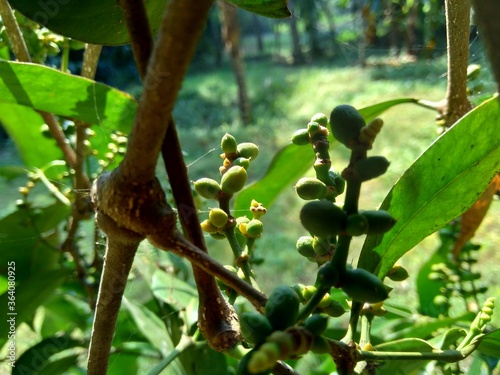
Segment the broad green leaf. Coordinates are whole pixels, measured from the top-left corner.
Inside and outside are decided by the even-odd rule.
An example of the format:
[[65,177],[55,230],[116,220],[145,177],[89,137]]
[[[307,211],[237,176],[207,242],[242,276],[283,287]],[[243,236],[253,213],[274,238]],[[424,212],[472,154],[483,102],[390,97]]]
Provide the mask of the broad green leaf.
[[418,104],[418,100],[413,98],[399,98],[401,99],[396,99],[378,103],[358,110],[367,123],[371,121],[388,109],[396,105],[408,103]]
[[[47,300],[58,286],[62,284],[67,277],[71,274],[71,270],[61,269],[44,272],[41,272],[22,282],[16,284],[15,297],[16,295],[15,306],[15,326],[17,327],[20,323],[28,321],[33,318],[36,309]],[[0,308],[3,316],[8,316],[7,314],[13,311],[6,311],[8,307],[8,292],[0,296]],[[6,342],[9,326],[7,323],[0,326],[0,348]]]
[[171,274],[169,274],[159,269],[157,269],[152,277],[151,287],[153,295],[157,298],[172,306],[174,309],[178,310],[185,309],[193,299],[197,299],[198,295],[195,288]]
[[86,344],[79,340],[75,340],[66,334],[62,334],[47,338],[38,343],[27,350],[18,358],[12,371],[12,375],[16,375],[38,373],[44,373],[53,375],[62,374],[70,367],[76,364],[78,356],[73,353],[63,357],[58,356],[55,361],[52,356],[76,347],[86,347]]
[[498,125],[496,119],[500,118],[500,108],[498,100],[494,98],[475,108],[433,143],[413,164],[403,175],[393,187],[381,205],[381,209],[389,211],[397,220],[396,225],[388,232],[383,235],[367,237],[360,256],[359,266],[377,273],[382,278],[398,259],[422,240],[465,211],[474,203],[500,168],[500,143],[498,135]]
[[240,210],[249,210],[252,199],[254,199],[261,203],[266,207],[270,206],[284,189],[292,189],[295,183],[312,167],[314,159],[314,154],[309,146],[299,146],[292,144],[284,147],[275,155],[267,171],[263,178],[241,191],[238,195],[235,201],[235,207],[236,213]]
[[20,166],[16,165],[7,165],[3,166],[0,166],[0,176],[5,178],[9,180],[25,175],[27,171],[25,167]]
[[44,310],[43,319],[40,330],[42,337],[48,337],[58,332],[71,332],[77,328],[83,331],[87,329],[89,311],[82,301],[76,299],[67,294],[56,294],[54,293],[51,299],[42,306]]
[[[134,119],[137,103],[130,95],[103,84],[82,77],[69,74],[51,68],[36,64],[0,61],[0,104],[15,104],[73,119],[78,119],[90,124],[97,124],[106,129],[117,130],[127,133],[131,128]],[[25,127],[34,126],[29,118],[20,117],[16,123],[25,132]],[[2,106],[0,118],[3,123],[4,112],[9,112],[10,107]],[[34,142],[29,146],[33,147],[36,143]],[[39,132],[40,126],[35,128]]]
[[[174,345],[164,324],[161,319],[150,310],[144,306],[128,299],[125,296],[122,301],[123,307],[127,309],[131,315],[137,327],[144,336],[148,339],[151,344],[165,356],[172,350],[174,349]],[[175,359],[168,367],[164,374],[181,375],[185,375],[185,371],[179,360],[180,359]]]
[[228,2],[248,11],[264,16],[272,18],[288,18],[292,16],[291,12],[287,7],[287,0],[225,0]]
[[180,355],[181,361],[186,369],[187,375],[210,375],[214,374],[221,375],[225,375],[229,374],[228,367],[225,355],[212,349],[207,345],[201,346],[191,346]]
[[[34,21],[61,35],[89,43],[107,45],[117,45],[129,43],[129,38],[123,13],[119,4],[116,0],[87,0],[82,2],[78,0],[52,1],[8,0],[12,7]],[[144,0],[152,32],[155,33],[160,24],[167,0]]]
[[37,112],[30,108],[22,106],[2,103],[2,99],[0,97],[0,122],[10,137],[14,142],[21,158],[26,166],[35,167],[41,167],[49,163],[54,160],[61,159],[63,155],[53,139],[48,139],[42,136],[41,131],[41,127],[44,123],[43,119]]
[[8,262],[14,262],[16,269],[16,280],[20,282],[34,274],[38,273],[58,267],[58,261],[61,255],[59,251],[54,247],[58,245],[58,234],[56,230],[57,225],[68,216],[70,212],[70,208],[58,202],[50,206],[42,208],[33,208],[23,207],[1,219],[0,221],[0,270],[5,274]]
[[481,342],[478,348],[480,352],[495,358],[500,358],[500,329],[498,329],[485,335],[481,338]]

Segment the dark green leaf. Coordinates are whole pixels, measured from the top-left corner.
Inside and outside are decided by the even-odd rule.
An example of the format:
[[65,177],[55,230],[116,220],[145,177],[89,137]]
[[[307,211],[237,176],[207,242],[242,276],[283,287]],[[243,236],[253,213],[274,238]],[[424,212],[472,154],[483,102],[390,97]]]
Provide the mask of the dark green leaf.
[[183,281],[179,279],[174,275],[170,274],[158,269],[154,273],[152,277],[151,287],[153,295],[157,298],[170,305],[177,310],[185,309],[193,300],[198,298],[197,292],[195,288]]
[[412,103],[417,104],[419,100],[412,98],[399,98],[401,99],[396,99],[383,102],[357,110],[363,117],[367,123],[371,121],[381,114],[385,111],[396,105],[408,103]]
[[287,0],[225,0],[228,2],[248,11],[264,16],[272,18],[288,18],[292,16],[291,12],[287,7]]
[[54,361],[51,357],[56,354],[60,353],[73,348],[87,346],[82,341],[73,339],[67,334],[53,336],[43,340],[30,348],[21,355],[16,362],[11,375],[32,374],[48,374],[55,375],[62,374],[70,367],[76,364],[78,355],[70,354]]
[[266,173],[263,178],[241,191],[238,195],[235,202],[234,210],[249,210],[252,199],[254,199],[261,203],[266,207],[270,206],[284,189],[293,189],[294,185],[313,164],[314,158],[314,154],[309,146],[298,146],[291,144],[281,149],[274,157]]
[[9,180],[11,180],[21,176],[26,175],[27,171],[25,167],[14,165],[6,165],[4,166],[0,166],[0,176],[1,176]]
[[481,338],[481,342],[478,348],[480,352],[492,357],[496,358],[500,358],[500,328],[494,331],[487,334]]
[[202,346],[192,346],[180,354],[180,358],[183,364],[186,369],[187,375],[210,375],[215,374],[220,375],[224,375],[228,374],[228,367],[224,353],[216,352],[207,345]]
[[[12,7],[34,21],[61,35],[89,43],[107,45],[117,45],[129,43],[129,37],[121,8],[116,0],[87,0],[82,2],[78,0],[52,1],[8,0]],[[160,24],[165,6],[167,0],[144,0],[151,29],[155,33]]]
[[396,261],[419,242],[465,211],[476,201],[500,167],[500,144],[498,140],[498,129],[496,119],[500,118],[500,110],[498,101],[495,97],[476,108],[463,118],[428,148],[403,175],[389,193],[382,204],[381,209],[389,211],[398,221],[391,231],[379,236],[368,236],[363,247],[359,263],[361,267],[377,273],[382,278]]
[[[0,65],[0,103],[20,105],[66,117],[81,120],[90,124],[97,124],[104,128],[126,132],[130,130],[134,119],[137,103],[130,95],[103,84],[85,78],[65,73],[42,65],[2,61]],[[17,122],[23,131],[29,126],[34,126],[30,120],[21,116]],[[0,117],[3,123],[4,112],[9,112],[8,107],[3,106]],[[36,127],[39,136],[40,128]]]

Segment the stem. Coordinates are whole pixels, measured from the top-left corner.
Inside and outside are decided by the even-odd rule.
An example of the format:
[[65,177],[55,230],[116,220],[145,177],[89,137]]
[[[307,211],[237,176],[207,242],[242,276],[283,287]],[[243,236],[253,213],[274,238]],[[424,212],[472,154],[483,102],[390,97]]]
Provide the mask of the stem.
[[360,360],[371,361],[394,360],[434,360],[450,362],[456,362],[462,360],[466,357],[463,353],[457,350],[449,350],[437,352],[394,352],[372,351],[363,351],[361,350],[357,352],[357,359]]
[[149,371],[148,375],[158,375],[172,362],[183,352],[191,347],[199,345],[199,346],[206,345],[202,342],[195,342],[192,337],[186,335],[182,335],[181,339],[175,348],[159,363],[151,370]]
[[469,31],[470,5],[467,0],[445,0],[448,53],[448,81],[446,97],[445,121],[447,128],[451,126],[472,108],[467,96],[467,72],[469,49]]
[[0,0],[0,15],[2,19],[4,25],[14,53],[18,60],[24,62],[31,62],[31,58],[24,40],[21,31],[13,13],[12,9],[9,4],[7,0]]
[[242,254],[243,256],[243,251],[238,242],[235,236],[234,230],[234,226],[229,226],[224,232],[232,250],[233,254],[235,258],[236,265],[242,269],[244,275],[245,281],[251,284],[252,271],[249,264],[248,259],[248,254],[246,259],[241,259]]
[[62,48],[61,65],[60,70],[63,72],[68,73],[69,71],[68,67],[69,63],[69,55],[70,51],[69,42],[68,38],[64,38],[63,46]]
[[299,312],[298,319],[297,317],[297,322],[303,321],[309,317],[317,307],[320,302],[325,295],[329,292],[330,288],[322,285],[318,286],[316,291],[313,295]]
[[361,311],[362,307],[362,303],[353,301],[352,303],[348,331],[347,330],[345,337],[341,340],[344,342],[348,343],[352,341],[353,341],[357,331],[357,324],[359,319],[359,315]]
[[496,0],[472,0],[472,1],[480,32],[487,51],[493,74],[497,84],[497,92],[500,91],[500,24],[498,21],[498,15],[500,11],[500,3]]

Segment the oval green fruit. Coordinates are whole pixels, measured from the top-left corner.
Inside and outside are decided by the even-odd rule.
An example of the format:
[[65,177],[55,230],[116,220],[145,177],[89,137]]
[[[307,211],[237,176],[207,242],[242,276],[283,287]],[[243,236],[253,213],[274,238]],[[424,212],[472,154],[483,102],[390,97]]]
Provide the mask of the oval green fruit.
[[245,184],[247,179],[247,173],[244,167],[238,166],[234,166],[227,170],[226,172],[222,177],[220,187],[221,185],[221,190],[225,193],[229,194],[233,194],[241,190]]
[[330,124],[333,137],[345,145],[349,147],[350,144],[358,139],[361,129],[366,125],[365,121],[359,112],[353,107],[349,105],[339,105],[333,109],[330,118]]
[[261,235],[263,231],[263,224],[260,220],[254,219],[252,219],[247,223],[245,231],[246,231],[246,236],[253,238],[259,238]]
[[302,236],[297,240],[296,244],[296,248],[299,253],[300,254],[305,257],[314,257],[315,253],[313,247],[313,237],[309,236]]
[[342,284],[341,288],[353,301],[375,303],[385,300],[388,296],[388,292],[381,279],[366,270],[358,268],[359,269],[351,269],[347,270],[344,276],[341,280]]
[[360,160],[354,164],[354,171],[358,177],[362,181],[367,181],[374,178],[378,177],[384,174],[387,170],[390,164],[390,163],[385,157],[381,156],[372,156],[367,158]]
[[249,363],[254,354],[259,350],[255,349],[252,349],[251,351],[246,354],[245,355],[240,361],[237,368],[236,373],[236,375],[265,375],[270,374],[270,371],[265,371],[256,373],[252,372],[249,371],[248,366]]
[[337,235],[345,230],[347,220],[347,216],[343,210],[331,202],[326,200],[322,200],[318,201],[313,201],[304,205],[300,213],[300,220],[305,229],[306,229],[313,235],[324,237]]
[[326,115],[322,113],[315,113],[317,114],[313,115],[310,121],[312,122],[316,122],[322,126],[326,127],[328,123],[328,119]]
[[332,299],[331,302],[326,308],[322,309],[323,312],[332,317],[339,317],[343,315],[346,311],[342,304],[336,300]]
[[387,276],[390,279],[394,281],[402,281],[406,280],[409,276],[408,271],[403,267],[399,265],[395,265],[388,271]]
[[215,227],[220,228],[224,227],[227,223],[229,219],[227,213],[223,210],[219,208],[215,208],[210,210],[209,215],[209,219],[210,221]]
[[302,146],[303,145],[308,145],[310,142],[309,133],[307,129],[300,129],[296,131],[295,131],[292,136],[291,141],[296,145]]
[[316,178],[310,178],[306,177],[300,179],[295,186],[296,191],[299,197],[305,200],[309,200],[320,199],[325,196],[327,192],[327,188],[325,184],[321,181]]
[[360,214],[366,218],[368,222],[368,227],[367,234],[382,234],[388,231],[396,224],[396,220],[386,211],[382,210],[369,210],[367,211],[360,211]]
[[241,143],[237,145],[237,150],[240,157],[242,157],[253,160],[257,158],[259,151],[259,149],[257,145],[253,143],[247,142],[243,143]]
[[270,295],[265,307],[265,314],[274,330],[283,330],[295,323],[297,319],[300,302],[298,295],[291,287],[284,285],[275,288]]
[[231,154],[236,153],[237,149],[237,143],[234,137],[227,133],[222,137],[221,142],[221,147],[222,151],[226,154]]
[[212,179],[208,178],[202,178],[194,182],[194,187],[196,192],[201,196],[207,199],[215,199],[220,192],[221,192],[221,188],[218,182]]
[[256,311],[251,311],[242,313],[239,317],[242,335],[249,342],[253,344],[259,344],[265,341],[265,340],[273,331],[271,324],[267,318],[263,315]]
[[308,317],[304,323],[304,327],[314,335],[312,336],[318,336],[322,334],[326,329],[328,325],[328,316],[323,314],[314,314],[309,317]]
[[250,159],[245,158],[241,157],[239,157],[233,161],[232,164],[234,166],[241,166],[245,168],[247,170],[250,165]]
[[359,214],[352,214],[354,215],[349,215],[347,219],[346,232],[349,236],[360,236],[366,234],[369,226],[367,218],[363,215]]

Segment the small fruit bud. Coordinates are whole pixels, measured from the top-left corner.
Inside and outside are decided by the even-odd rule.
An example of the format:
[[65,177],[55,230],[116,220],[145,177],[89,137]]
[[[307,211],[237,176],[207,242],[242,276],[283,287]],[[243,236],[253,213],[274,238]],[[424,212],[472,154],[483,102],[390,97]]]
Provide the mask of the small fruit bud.
[[363,269],[360,268],[347,270],[341,281],[343,290],[353,301],[374,303],[384,301],[388,296],[388,292],[382,281],[375,275]]
[[219,228],[223,228],[227,223],[229,218],[228,217],[227,213],[223,210],[219,208],[215,208],[210,210],[209,215],[209,219],[211,223],[212,224],[216,227]]
[[207,219],[200,223],[201,229],[205,232],[210,233],[210,234],[218,232],[220,229],[213,225],[209,219]]
[[385,157],[379,156],[373,156],[363,159],[362,159],[355,163],[353,169],[358,178],[362,181],[367,181],[374,178],[378,177],[384,174],[387,170],[390,164],[390,163]]
[[323,309],[327,307],[331,304],[331,297],[329,293],[326,293],[320,301],[317,306],[318,308]]
[[326,127],[328,123],[328,119],[326,115],[322,113],[317,113],[311,117],[311,122],[316,122],[322,126]]
[[477,79],[480,75],[481,70],[481,66],[477,64],[472,64],[467,67],[467,79],[469,80],[473,80]]
[[337,301],[332,299],[330,304],[325,308],[322,311],[328,315],[332,317],[339,317],[346,313],[345,309],[340,302]]
[[315,253],[313,247],[313,237],[309,236],[302,236],[297,240],[296,244],[296,248],[299,253],[300,254],[305,257],[314,257]]
[[328,316],[321,314],[314,314],[312,315],[304,321],[304,327],[310,332],[311,332],[313,336],[320,336],[326,329],[328,325]]
[[247,224],[245,230],[246,231],[245,236],[252,238],[257,238],[261,237],[263,230],[263,223],[259,220],[255,219],[251,219]]
[[326,200],[322,200],[318,201],[312,201],[303,206],[300,215],[300,220],[303,226],[312,234],[320,237],[324,237],[336,235],[344,231],[346,226],[347,216],[343,210],[331,202]]
[[291,140],[293,144],[301,146],[304,145],[308,145],[310,142],[309,133],[307,129],[299,129],[292,134]]
[[265,341],[266,337],[270,335],[273,331],[272,327],[269,321],[266,317],[259,313],[255,311],[248,312],[244,312],[239,315],[239,319],[242,333],[243,337],[249,342],[255,344],[259,344]]
[[396,224],[396,220],[386,211],[382,210],[373,210],[368,211],[359,211],[367,219],[368,223],[368,229],[367,234],[371,235],[372,234],[382,234],[387,232]]
[[402,281],[406,280],[409,276],[408,272],[406,269],[399,265],[395,265],[388,271],[387,275],[391,280],[396,281]]
[[245,184],[247,179],[247,172],[243,167],[239,166],[233,166],[222,176],[221,183],[221,190],[225,193],[229,194],[233,194],[241,190]]
[[370,122],[367,126],[362,128],[360,132],[359,141],[365,144],[371,149],[375,139],[377,135],[380,131],[383,125],[383,120],[379,118],[376,118]]
[[333,170],[328,170],[328,174],[330,178],[334,183],[334,184],[336,191],[336,195],[339,195],[343,193],[345,189],[345,185],[346,183],[344,179],[339,172],[337,172]]
[[282,330],[294,324],[297,320],[300,301],[298,296],[294,289],[286,285],[282,285],[275,288],[270,295],[268,300],[265,305],[265,314],[274,330]]
[[359,112],[353,107],[349,105],[339,105],[333,109],[330,118],[330,124],[333,137],[348,147],[350,146],[353,141],[357,141],[361,130],[365,125],[365,121]]
[[327,188],[325,184],[321,181],[315,178],[301,178],[295,186],[296,191],[299,197],[305,200],[309,200],[320,199],[324,197],[327,192]]
[[202,178],[194,182],[194,187],[196,192],[201,196],[207,199],[215,199],[220,192],[221,192],[221,188],[218,182],[212,179],[208,178]]
[[321,238],[316,236],[313,239],[312,245],[315,255],[317,254],[319,256],[323,256],[327,255],[330,251],[331,250],[331,246],[327,239],[322,237]]
[[246,143],[241,143],[237,145],[237,149],[239,157],[242,157],[253,160],[257,158],[259,151],[259,149],[257,145],[253,143],[245,142]]
[[346,233],[351,236],[360,236],[366,234],[368,230],[368,221],[364,215],[358,214],[354,214],[347,217]]
[[236,153],[237,149],[237,144],[235,138],[231,135],[227,133],[222,137],[221,144],[222,151],[226,154],[231,154]]
[[311,133],[317,132],[320,128],[320,124],[316,122],[309,122],[307,128],[308,132]]
[[250,159],[245,158],[241,157],[239,157],[233,161],[232,164],[234,166],[240,166],[246,169],[247,170],[250,165]]

